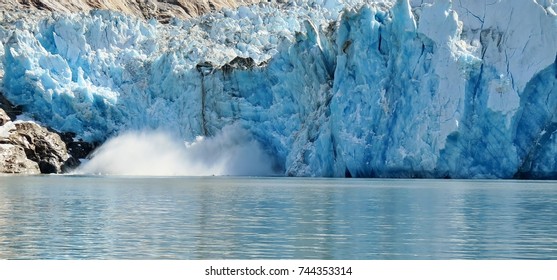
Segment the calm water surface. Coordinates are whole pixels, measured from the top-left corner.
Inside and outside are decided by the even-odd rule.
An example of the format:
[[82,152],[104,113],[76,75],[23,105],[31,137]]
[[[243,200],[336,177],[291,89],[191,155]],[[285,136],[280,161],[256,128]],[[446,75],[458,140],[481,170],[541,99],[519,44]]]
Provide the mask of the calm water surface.
[[557,182],[504,181],[392,180],[270,178],[236,178],[220,177],[198,178],[117,178],[95,177],[42,176],[38,177],[0,177],[0,259],[305,259],[557,259]]

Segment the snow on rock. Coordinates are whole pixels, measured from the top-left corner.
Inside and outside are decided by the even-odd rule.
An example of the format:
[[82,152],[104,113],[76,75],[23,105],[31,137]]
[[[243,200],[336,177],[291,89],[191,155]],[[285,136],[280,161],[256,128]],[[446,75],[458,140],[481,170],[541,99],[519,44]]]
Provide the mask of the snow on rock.
[[553,177],[557,174],[556,100],[555,93],[557,42],[555,5],[552,0],[466,1],[397,0],[393,1],[292,0],[230,9],[189,20],[174,20],[166,26],[154,21],[147,22],[108,11],[96,11],[86,14],[50,15],[34,20],[16,20],[1,27],[3,51],[3,91],[8,99],[42,122],[59,130],[76,133],[78,137],[90,141],[102,141],[127,130],[158,129],[172,132],[174,137],[193,143],[198,136],[213,137],[232,124],[240,126],[256,140],[284,174],[295,176],[422,177],[484,178]]

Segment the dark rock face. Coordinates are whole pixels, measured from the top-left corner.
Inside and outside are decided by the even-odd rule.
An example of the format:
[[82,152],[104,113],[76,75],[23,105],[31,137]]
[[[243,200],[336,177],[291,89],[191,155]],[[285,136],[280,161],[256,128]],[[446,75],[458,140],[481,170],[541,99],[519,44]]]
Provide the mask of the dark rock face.
[[76,159],[82,159],[87,158],[92,151],[101,144],[99,143],[91,143],[80,140],[75,138],[76,134],[71,132],[59,133],[61,138],[65,143],[69,154]]
[[235,57],[233,60],[226,64],[222,67],[223,71],[228,72],[228,73],[235,69],[244,70],[249,70],[258,66],[255,62],[251,57],[246,58],[242,57]]
[[16,144],[12,143],[11,136],[16,131],[16,127],[6,112],[0,108],[0,173],[15,174],[40,174],[39,164],[27,158],[24,148]]
[[0,109],[0,126],[2,126],[7,123],[11,121],[10,117],[7,114],[4,110]]
[[[22,112],[22,107],[13,105],[10,101],[6,99],[2,93],[1,91],[0,93],[0,109],[3,109],[2,114],[3,112],[3,115],[8,117],[8,121],[11,119],[15,119],[17,115],[21,114]],[[5,124],[0,122],[0,126]]]
[[42,127],[34,123],[28,122],[24,122],[20,123],[15,123],[16,131],[11,136],[12,143],[24,148],[27,158],[38,163],[41,173],[62,173],[64,164],[70,157],[67,152],[66,146],[58,134],[53,133]]
[[20,122],[12,123],[10,119],[4,111],[0,108],[0,118],[2,125],[0,128],[0,158],[4,160],[0,164],[0,173],[18,173],[29,174],[44,173],[61,173],[76,167],[80,164],[75,158],[69,155],[65,143],[58,134],[47,129],[33,122]]

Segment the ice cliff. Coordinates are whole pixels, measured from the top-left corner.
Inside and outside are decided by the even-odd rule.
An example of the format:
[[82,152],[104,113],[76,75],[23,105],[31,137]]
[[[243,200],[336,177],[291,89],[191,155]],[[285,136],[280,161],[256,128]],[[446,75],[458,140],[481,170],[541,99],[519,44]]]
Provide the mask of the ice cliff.
[[390,1],[293,0],[282,3],[270,3],[224,10],[186,21],[176,19],[167,24],[142,20],[109,11],[95,11],[85,14],[52,15],[34,20],[3,13],[0,47],[1,67],[4,73],[2,91],[11,102],[22,107],[33,118],[59,131],[71,132],[88,141],[101,141],[125,131],[149,128],[171,131],[176,138],[192,143],[198,136],[212,137],[233,124],[247,131],[274,160],[281,173],[294,176],[503,178],[557,178],[557,28],[556,5],[550,0]]

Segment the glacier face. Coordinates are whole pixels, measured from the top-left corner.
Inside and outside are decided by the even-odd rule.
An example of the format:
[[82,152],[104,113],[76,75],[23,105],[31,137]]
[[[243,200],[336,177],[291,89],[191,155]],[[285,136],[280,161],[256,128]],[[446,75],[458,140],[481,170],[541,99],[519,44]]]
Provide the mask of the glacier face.
[[191,143],[198,136],[213,136],[229,125],[239,125],[251,134],[286,175],[299,176],[502,178],[521,177],[545,178],[557,176],[557,145],[556,88],[557,20],[553,1],[494,1],[376,1],[370,4],[329,0],[307,1],[297,0],[285,4],[259,5],[224,11],[188,21],[175,21],[165,26],[154,21],[146,22],[107,11],[47,17],[38,21],[17,20],[0,28],[4,95],[39,121],[61,131],[71,131],[87,141],[101,141],[125,131],[149,128],[171,131],[175,136]]

